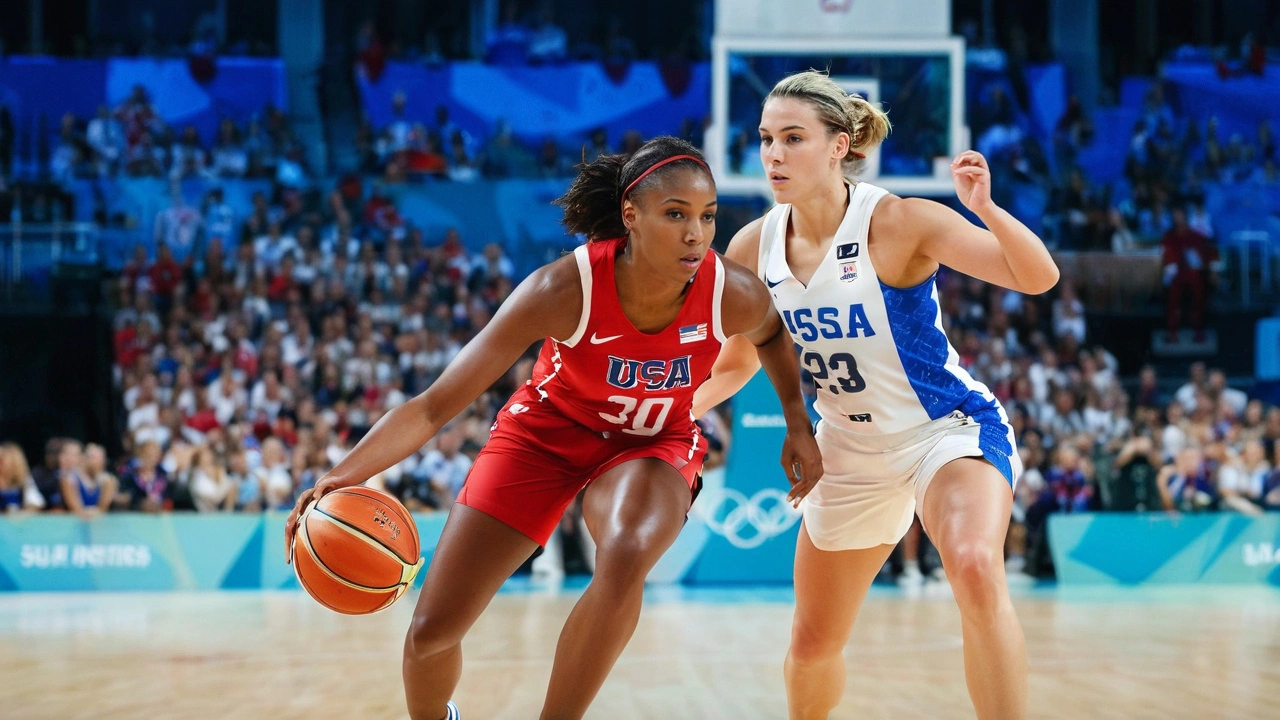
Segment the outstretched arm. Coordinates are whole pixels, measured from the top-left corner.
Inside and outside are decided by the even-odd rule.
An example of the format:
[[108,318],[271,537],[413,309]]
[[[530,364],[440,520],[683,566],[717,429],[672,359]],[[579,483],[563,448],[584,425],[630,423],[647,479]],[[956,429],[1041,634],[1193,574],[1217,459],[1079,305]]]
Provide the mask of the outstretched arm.
[[765,285],[749,271],[729,260],[724,264],[727,274],[724,292],[724,303],[737,309],[736,317],[725,323],[725,334],[737,336],[753,347],[759,362],[764,368],[781,402],[787,426],[787,434],[783,444],[782,464],[792,487],[787,499],[797,505],[823,475],[821,458],[800,386],[800,374],[797,355],[790,335],[783,325]]
[[298,518],[309,502],[335,489],[360,484],[391,467],[422,447],[450,420],[463,410],[503,375],[532,344],[547,337],[567,338],[575,331],[581,311],[582,297],[576,264],[572,255],[535,272],[517,288],[488,325],[466,346],[427,390],[383,416],[349,453],[311,489],[301,494],[286,524],[286,556],[287,560]]

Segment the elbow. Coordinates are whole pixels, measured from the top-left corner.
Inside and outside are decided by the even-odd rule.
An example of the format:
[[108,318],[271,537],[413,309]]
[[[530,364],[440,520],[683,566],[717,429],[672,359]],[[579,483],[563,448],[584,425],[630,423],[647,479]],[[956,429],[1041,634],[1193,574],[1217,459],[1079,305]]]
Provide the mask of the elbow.
[[1024,293],[1032,295],[1041,295],[1051,290],[1056,286],[1060,279],[1060,272],[1055,262],[1050,262],[1046,268],[1035,278],[1025,284],[1022,290]]

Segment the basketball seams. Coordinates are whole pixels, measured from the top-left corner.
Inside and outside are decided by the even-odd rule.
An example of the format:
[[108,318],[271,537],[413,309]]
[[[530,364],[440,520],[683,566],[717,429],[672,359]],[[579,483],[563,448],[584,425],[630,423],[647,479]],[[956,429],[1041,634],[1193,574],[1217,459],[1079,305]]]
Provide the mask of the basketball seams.
[[[302,528],[304,535],[304,546],[311,558],[321,570],[333,580],[349,588],[362,591],[379,592],[392,590],[400,586],[399,582],[386,586],[377,587],[362,585],[349,581],[338,574],[321,559],[310,541],[309,533],[304,522]],[[324,518],[328,517],[321,513]],[[396,558],[397,562],[403,563]],[[358,535],[360,533],[352,533]]]
[[350,535],[358,539],[394,560],[402,565],[410,565],[414,564],[403,559],[394,549],[355,525],[316,506],[311,512],[318,514],[318,518],[328,522]]
[[403,527],[407,528],[412,535],[416,546],[420,547],[420,540],[416,524],[406,509],[392,496],[365,486],[354,486],[335,491],[330,495],[346,495],[364,498],[375,501],[388,511],[395,514]]
[[[300,539],[306,551],[303,555],[295,552],[295,574],[303,587],[313,599],[330,610],[347,615],[358,615],[371,613],[386,608],[408,588],[401,583],[389,588],[371,588],[350,583],[338,576],[321,561],[311,545],[305,522],[299,526],[299,535],[295,543]],[[391,599],[371,610],[358,610],[344,609],[324,600],[314,587],[308,582],[300,564],[304,556],[312,562],[326,577],[342,586],[365,593],[374,594],[391,593]]]
[[[407,592],[425,561],[421,556],[419,533],[412,516],[395,498],[382,491],[363,485],[338,490],[326,496],[335,498],[331,503],[322,498],[310,503],[302,515],[291,549],[295,572],[302,587],[325,608],[346,615],[370,614],[386,609]],[[399,577],[391,582],[382,569],[388,560],[395,565],[384,569],[399,568]],[[343,567],[343,573],[361,577],[359,582],[348,579],[337,571]],[[393,540],[389,531],[397,522],[400,534]],[[395,548],[400,548],[416,562],[406,561]],[[323,560],[316,542],[320,542],[329,561]],[[312,538],[312,527],[320,534],[319,539]],[[306,552],[296,552],[300,543]],[[312,514],[316,522],[324,525],[312,525]]]

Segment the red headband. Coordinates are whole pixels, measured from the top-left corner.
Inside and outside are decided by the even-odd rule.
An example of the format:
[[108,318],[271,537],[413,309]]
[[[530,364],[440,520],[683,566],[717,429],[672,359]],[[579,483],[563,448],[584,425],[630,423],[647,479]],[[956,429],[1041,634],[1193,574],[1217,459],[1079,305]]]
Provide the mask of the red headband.
[[626,187],[621,196],[623,201],[634,188],[638,184],[645,178],[656,170],[668,164],[681,160],[692,160],[705,168],[709,171],[707,164],[702,160],[694,156],[685,154],[670,157],[656,163],[643,172],[631,183]]

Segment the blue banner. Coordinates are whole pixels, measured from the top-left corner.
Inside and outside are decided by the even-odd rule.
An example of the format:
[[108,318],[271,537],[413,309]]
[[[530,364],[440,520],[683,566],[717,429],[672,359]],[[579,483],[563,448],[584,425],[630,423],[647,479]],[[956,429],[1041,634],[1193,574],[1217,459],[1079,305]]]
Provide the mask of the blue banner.
[[1052,515],[1048,524],[1049,541],[1059,583],[1068,584],[1140,585],[1145,584],[1231,584],[1238,583],[1280,585],[1280,513],[1269,513],[1258,518],[1229,513],[1190,515],[1109,513]]
[[[114,108],[129,96],[136,85],[146,88],[158,116],[177,130],[192,124],[206,142],[213,142],[219,121],[228,117],[243,125],[253,115],[260,114],[268,102],[283,109],[288,101],[284,63],[279,59],[226,57],[217,59],[213,76],[204,83],[193,77],[186,59],[121,58],[93,60],[76,60],[41,57],[13,57],[0,60],[0,104],[9,106],[19,132],[39,129],[40,116],[44,116],[44,131],[55,137],[61,116],[70,111],[83,121],[92,118],[101,104]],[[15,148],[15,154],[21,156],[24,148]]]
[[[471,252],[479,253],[489,242],[505,246],[521,277],[575,246],[578,240],[565,234],[560,223],[562,211],[551,202],[565,191],[569,180],[509,180],[463,183],[435,182],[418,185],[386,186],[385,190],[407,220],[423,230],[429,244],[439,244],[448,228],[458,228],[463,243]],[[102,256],[107,267],[117,271],[132,257],[133,245],[140,242],[155,257],[154,218],[172,202],[168,181],[151,177],[110,181],[76,180],[68,185],[76,200],[76,220],[90,222],[97,198],[101,198],[110,214],[124,213],[138,220],[137,231],[104,233]],[[251,197],[256,192],[270,193],[270,181],[234,179],[215,180],[189,179],[180,184],[185,203],[198,207],[205,193],[216,186],[223,189],[226,201],[241,222],[252,211]]]
[[736,583],[791,583],[800,516],[786,501],[789,484],[780,465],[780,456],[785,433],[785,422],[779,400],[765,373],[761,371],[733,398],[734,418],[730,450],[727,465],[719,483],[713,484],[717,477],[705,478],[704,488],[691,513],[690,524],[699,523],[708,530],[705,543],[683,580],[695,584]]
[[676,133],[685,119],[700,124],[710,111],[710,72],[707,63],[666,67],[654,62],[636,62],[614,74],[601,64],[588,62],[542,67],[491,66],[480,62],[457,62],[436,68],[405,62],[392,62],[374,83],[362,75],[359,82],[364,110],[377,130],[393,121],[392,100],[403,92],[406,121],[435,127],[436,109],[441,104],[449,109],[450,121],[483,143],[502,120],[509,124],[515,136],[528,143],[538,143],[547,138],[584,138],[595,128],[604,127],[614,148],[627,130],[637,130],[645,137]]
[[1264,381],[1280,381],[1280,318],[1268,318],[1258,321],[1256,328],[1255,361],[1255,372],[1257,380]]
[[[113,514],[86,521],[72,515],[0,517],[0,591],[182,590],[263,589],[298,588],[293,568],[284,562],[283,530],[286,512],[260,514],[169,514],[163,515]],[[427,562],[432,557],[446,518],[446,513],[414,514]],[[419,586],[426,573],[419,573]]]

